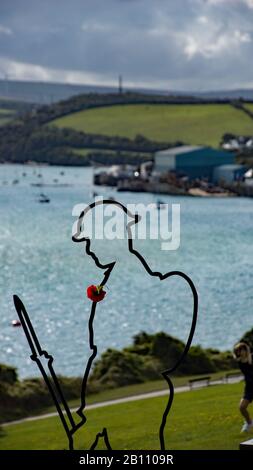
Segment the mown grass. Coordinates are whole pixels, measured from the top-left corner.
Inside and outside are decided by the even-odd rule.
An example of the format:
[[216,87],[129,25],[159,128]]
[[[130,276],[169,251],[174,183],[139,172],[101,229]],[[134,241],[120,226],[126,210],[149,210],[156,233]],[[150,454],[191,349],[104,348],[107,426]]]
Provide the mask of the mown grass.
[[[203,449],[207,450],[224,449],[230,450],[238,449],[240,441],[247,439],[239,433],[242,421],[238,411],[238,402],[242,392],[243,384],[233,384],[213,386],[202,389],[176,394],[171,412],[167,422],[166,431],[166,448],[175,450],[180,449]],[[113,449],[159,449],[158,431],[162,414],[166,404],[166,397],[161,397],[130,402],[87,411],[87,422],[83,429],[80,429],[75,437],[75,449],[88,449],[96,434],[106,426]],[[40,420],[4,427],[0,443],[0,449],[62,449],[67,448],[67,442],[57,417]],[[99,448],[104,448],[102,441]]]
[[[123,398],[167,389],[167,383],[163,380],[154,380],[138,384],[130,385],[122,387],[109,389],[95,393],[87,395],[86,399],[87,405]],[[201,373],[200,375],[193,375],[178,377],[173,377],[173,383],[175,388],[183,386],[188,385],[189,380],[197,377],[201,377]],[[236,370],[232,370],[220,372],[217,372],[209,374],[211,381],[223,379],[226,373],[235,373],[239,374],[240,373],[237,368]],[[55,412],[55,406],[51,406],[42,409],[34,413],[33,414],[31,410],[30,416],[34,416],[41,415],[52,412]],[[80,405],[80,399],[74,399],[68,401],[69,408],[77,409]]]
[[154,140],[160,141],[173,142],[179,140],[189,144],[212,145],[210,146],[218,147],[223,134],[227,132],[238,134],[251,134],[253,131],[253,121],[242,111],[234,108],[227,104],[209,104],[207,105],[127,105],[115,106],[86,110],[74,113],[56,120],[52,121],[52,124],[62,127],[68,127],[87,132],[115,136],[115,135],[133,138],[138,134],[142,135]]
[[[126,386],[118,388],[113,389],[109,389],[95,394],[92,394],[87,397],[87,404],[101,403],[105,401],[137,395],[138,395],[155,391],[165,390],[167,387],[165,380],[156,380],[154,381],[149,381],[139,384]],[[189,375],[191,376],[174,377],[173,380],[174,387],[179,387],[187,385],[189,380],[197,377],[201,377],[201,374],[197,376]],[[215,380],[224,378],[226,371],[209,374],[211,380]],[[79,406],[79,400],[73,400],[69,403],[71,407]],[[238,373],[239,375],[239,370],[232,370],[228,373]],[[51,406],[50,411],[55,410]]]

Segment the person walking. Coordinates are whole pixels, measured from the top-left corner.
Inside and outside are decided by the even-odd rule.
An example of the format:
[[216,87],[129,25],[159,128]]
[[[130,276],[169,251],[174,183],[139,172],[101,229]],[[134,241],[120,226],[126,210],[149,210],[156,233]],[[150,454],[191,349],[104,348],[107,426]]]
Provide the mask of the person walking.
[[245,380],[245,384],[244,393],[239,405],[239,409],[242,415],[245,419],[245,422],[242,427],[241,432],[248,432],[253,429],[253,422],[249,413],[248,408],[249,404],[253,401],[253,366],[252,353],[249,346],[246,342],[240,342],[235,345],[233,350],[235,359],[238,361],[238,365],[244,376]]

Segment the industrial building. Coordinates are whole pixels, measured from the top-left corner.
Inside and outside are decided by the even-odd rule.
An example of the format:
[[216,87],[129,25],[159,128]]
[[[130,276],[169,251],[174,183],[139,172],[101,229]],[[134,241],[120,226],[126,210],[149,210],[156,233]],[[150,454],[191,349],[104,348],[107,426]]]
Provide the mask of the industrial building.
[[228,183],[232,183],[236,181],[240,181],[244,180],[246,170],[244,165],[234,164],[228,164],[224,165],[221,165],[215,168],[214,167],[213,176],[213,182],[217,183],[224,182]]
[[217,150],[210,147],[198,146],[180,146],[157,152],[156,151],[154,159],[154,174],[159,173],[164,173],[169,171],[173,171],[180,176],[185,175],[192,179],[200,178],[201,179],[205,178],[210,181],[214,180],[215,173],[214,170],[218,167],[226,165],[235,165],[235,155],[221,150]]

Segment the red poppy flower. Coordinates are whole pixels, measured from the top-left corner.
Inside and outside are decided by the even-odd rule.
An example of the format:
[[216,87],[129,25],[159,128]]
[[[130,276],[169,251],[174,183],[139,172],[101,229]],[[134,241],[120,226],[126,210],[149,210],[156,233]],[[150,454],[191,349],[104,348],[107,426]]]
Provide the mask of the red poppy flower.
[[87,297],[94,302],[98,302],[104,299],[106,293],[103,289],[103,286],[97,285],[99,286],[91,285],[87,288]]

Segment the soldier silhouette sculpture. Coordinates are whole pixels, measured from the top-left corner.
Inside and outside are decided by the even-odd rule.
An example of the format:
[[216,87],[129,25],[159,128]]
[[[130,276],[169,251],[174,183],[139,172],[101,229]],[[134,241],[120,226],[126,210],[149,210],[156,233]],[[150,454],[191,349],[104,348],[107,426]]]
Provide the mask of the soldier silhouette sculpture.
[[[89,332],[89,341],[90,355],[83,375],[80,400],[80,405],[76,413],[80,419],[75,420],[65,398],[56,374],[53,367],[53,356],[46,351],[42,349],[28,314],[23,303],[17,295],[14,295],[14,304],[28,342],[32,353],[30,357],[37,365],[42,375],[51,395],[68,440],[68,446],[70,450],[74,450],[74,435],[78,429],[85,425],[87,419],[85,415],[87,382],[90,374],[92,365],[97,354],[97,347],[95,343],[94,332],[94,321],[98,302],[103,299],[105,294],[103,288],[106,284],[115,266],[116,261],[106,264],[102,264],[96,255],[91,249],[91,243],[90,238],[83,236],[83,227],[85,216],[93,209],[100,204],[109,205],[115,205],[125,213],[130,219],[126,227],[127,231],[128,245],[129,253],[137,257],[144,269],[148,274],[162,281],[173,276],[177,276],[183,278],[191,289],[193,298],[192,319],[189,334],[183,352],[175,364],[171,367],[162,371],[161,374],[168,385],[168,399],[163,413],[161,417],[160,427],[158,431],[161,450],[165,450],[165,439],[164,434],[167,418],[173,402],[174,394],[174,388],[170,376],[179,366],[188,353],[196,327],[198,307],[198,295],[193,282],[187,275],[180,271],[171,271],[164,274],[157,271],[153,271],[140,253],[133,248],[132,230],[132,226],[138,223],[140,219],[139,214],[133,214],[122,204],[116,201],[108,200],[99,200],[88,205],[80,215],[77,224],[77,231],[72,237],[73,242],[84,243],[86,254],[93,259],[97,267],[104,271],[103,277],[98,286],[90,286],[87,292],[88,296],[92,301],[90,314],[88,322]],[[92,440],[92,445],[88,448],[92,450],[96,449],[99,439],[102,438],[108,450],[112,450],[108,435],[107,429],[103,428]],[[46,358],[46,368],[43,364]]]

